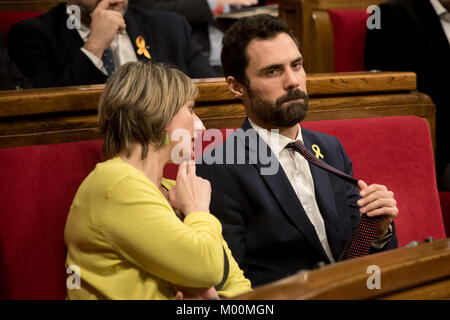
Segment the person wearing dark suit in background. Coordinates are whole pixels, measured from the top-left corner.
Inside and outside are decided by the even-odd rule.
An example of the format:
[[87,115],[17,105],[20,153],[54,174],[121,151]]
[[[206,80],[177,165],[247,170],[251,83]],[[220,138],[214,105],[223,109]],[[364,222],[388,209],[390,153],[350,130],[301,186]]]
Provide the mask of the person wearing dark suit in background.
[[[201,52],[201,46],[192,40],[189,26],[185,18],[174,13],[150,11],[128,7],[128,0],[73,0],[55,7],[48,12],[34,19],[22,21],[10,28],[8,39],[8,47],[11,58],[15,61],[18,67],[31,81],[35,87],[65,86],[104,83],[114,69],[128,62],[136,60],[168,63],[174,65],[192,78],[201,78],[214,77],[215,73]],[[71,11],[71,5],[77,5],[81,10],[81,23],[78,27],[71,19],[77,15],[68,16]]]
[[207,0],[130,0],[130,4],[150,10],[154,10],[174,12],[185,16],[192,28],[192,36],[202,47],[204,53],[207,54],[209,50],[208,25],[213,19],[213,14],[208,4]]
[[192,34],[194,39],[201,44],[205,55],[209,58],[210,63],[220,75],[221,74],[220,57],[221,44],[223,33],[220,27],[216,25],[215,14],[225,10],[228,11],[230,5],[244,6],[248,6],[256,4],[258,0],[131,0],[130,3],[144,8],[154,10],[171,11],[185,16],[192,27]]
[[221,58],[228,86],[235,97],[242,100],[248,116],[240,130],[229,136],[223,145],[204,155],[198,162],[197,171],[198,175],[210,181],[212,189],[210,211],[219,218],[223,227],[223,234],[236,260],[253,286],[259,286],[294,274],[303,269],[311,269],[320,262],[331,263],[338,260],[355,227],[359,224],[361,214],[382,217],[376,236],[370,247],[371,253],[397,248],[397,241],[393,220],[399,214],[393,194],[385,186],[374,184],[369,186],[362,180],[358,180],[358,187],[308,163],[301,155],[286,147],[290,142],[301,140],[308,149],[318,148],[326,163],[352,176],[352,164],[341,144],[335,137],[303,128],[298,124],[306,115],[308,103],[306,88],[306,77],[298,42],[293,33],[281,19],[267,15],[257,15],[239,20],[225,33]]
[[2,33],[0,31],[0,90],[10,90],[20,88],[31,88],[31,84],[28,79],[23,76],[17,68],[13,61],[9,57],[7,50],[4,45]]
[[417,75],[417,87],[419,91],[428,94],[436,105],[436,165],[438,180],[438,185],[440,189],[450,190],[450,149],[448,139],[450,135],[450,128],[448,124],[450,117],[450,97],[448,93],[449,83],[447,79],[450,74],[450,0],[390,0],[380,6],[381,29],[367,30],[365,57],[366,70],[376,69],[386,71],[414,71]]

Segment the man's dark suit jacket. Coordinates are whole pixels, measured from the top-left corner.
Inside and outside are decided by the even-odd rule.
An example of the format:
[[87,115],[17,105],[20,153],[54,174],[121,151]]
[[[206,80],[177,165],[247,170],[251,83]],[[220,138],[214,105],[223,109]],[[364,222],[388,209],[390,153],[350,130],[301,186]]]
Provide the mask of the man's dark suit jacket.
[[[241,128],[227,139],[225,144],[204,155],[197,166],[197,174],[210,181],[212,189],[210,210],[222,223],[224,237],[227,242],[234,257],[254,287],[286,277],[305,269],[312,269],[319,262],[330,263],[315,231],[315,230],[280,164],[276,174],[262,175],[260,170],[269,167],[261,152],[267,148],[272,161],[279,165],[277,158],[271,154],[270,149],[261,138],[258,145],[264,148],[258,150],[242,132],[256,134],[247,119]],[[359,193],[355,186],[317,167],[309,165],[314,183],[317,203],[324,221],[329,244],[336,262],[351,237],[352,230],[356,227],[360,219],[359,209],[355,202],[359,199]],[[352,164],[339,141],[334,137],[302,128],[303,143],[310,149],[313,144],[317,144],[324,156],[324,161],[340,170],[352,175]],[[224,161],[228,157],[234,158],[239,157],[239,148],[245,153],[245,164],[205,164],[212,160],[207,158],[212,155]],[[395,235],[382,251],[397,247],[397,239]],[[372,252],[378,251],[372,247]]]
[[448,76],[450,76],[450,46],[438,17],[429,0],[390,0],[380,6],[381,16],[381,29],[367,30],[365,61],[367,70],[376,69],[386,71],[414,71],[417,75],[417,84],[418,90],[429,95],[437,106],[436,121],[436,135],[437,143],[436,148],[437,168],[438,174],[443,170],[446,164],[450,162],[450,149],[448,145],[448,138],[450,134],[450,127],[448,123],[450,116],[450,101]]
[[[10,55],[24,75],[30,79],[34,87],[68,86],[104,83],[107,78],[80,49],[84,44],[76,29],[67,29],[66,22],[68,17],[66,13],[66,4],[64,3],[53,8],[48,12],[36,18],[22,21],[11,27],[8,37],[8,47]],[[201,52],[201,47],[191,39],[189,26],[184,17],[169,12],[154,12],[129,6],[124,18],[127,25],[127,31],[136,53],[137,49],[136,39],[139,35],[144,38],[153,62],[162,62],[174,65],[193,78],[213,77],[215,73]],[[138,59],[148,61],[145,56],[136,54]]]
[[0,90],[9,90],[16,89],[16,85],[22,88],[31,88],[31,83],[19,71],[14,63],[9,57],[7,50],[4,46],[2,33],[0,31]]
[[209,55],[210,47],[208,25],[213,22],[213,16],[207,0],[130,0],[131,4],[152,10],[157,10],[174,12],[185,16],[192,28],[192,36],[202,47],[205,55]]

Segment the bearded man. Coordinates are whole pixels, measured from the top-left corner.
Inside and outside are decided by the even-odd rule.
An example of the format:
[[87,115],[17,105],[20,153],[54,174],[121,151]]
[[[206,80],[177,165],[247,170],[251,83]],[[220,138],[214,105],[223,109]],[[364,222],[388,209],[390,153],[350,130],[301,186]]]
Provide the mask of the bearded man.
[[[236,260],[253,286],[259,286],[294,274],[304,269],[311,269],[320,262],[333,263],[338,260],[361,219],[360,215],[365,213],[369,217],[379,217],[380,221],[372,242],[368,244],[370,253],[397,248],[397,241],[393,220],[399,214],[393,194],[385,186],[374,184],[369,186],[361,179],[354,185],[310,163],[291,147],[293,142],[300,143],[311,150],[313,145],[319,146],[325,162],[352,177],[352,164],[339,141],[334,137],[302,128],[299,124],[307,114],[308,98],[306,87],[306,77],[298,42],[293,33],[281,19],[264,14],[238,20],[225,34],[221,57],[228,86],[235,97],[242,100],[248,116],[241,128],[227,139],[225,144],[204,155],[197,167],[197,174],[210,181],[212,189],[210,212],[218,217],[223,227],[223,234]],[[211,159],[219,160],[212,163]]]
[[215,77],[215,73],[202,53],[200,45],[192,40],[189,26],[185,18],[173,13],[152,11],[128,7],[128,0],[70,0],[53,8],[48,12],[36,18],[22,21],[11,27],[8,37],[9,54],[23,74],[29,78],[34,87],[71,86],[104,83],[112,72],[125,63],[137,60],[168,63],[175,66],[193,78]]

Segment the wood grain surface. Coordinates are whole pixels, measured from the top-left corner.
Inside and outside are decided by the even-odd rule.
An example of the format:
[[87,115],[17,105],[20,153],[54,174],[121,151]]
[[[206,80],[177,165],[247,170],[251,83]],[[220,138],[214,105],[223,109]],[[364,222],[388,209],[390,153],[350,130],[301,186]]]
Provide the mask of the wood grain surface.
[[[398,249],[371,255],[326,266],[320,269],[302,272],[298,274],[260,287],[251,292],[235,298],[249,300],[284,299],[294,300],[303,299],[404,299],[450,299],[450,239],[442,239],[429,243],[423,243],[415,247]],[[367,284],[368,279],[374,272],[368,272],[368,266],[378,266],[380,273],[380,289],[374,288],[370,290]]]
[[[98,101],[104,88],[103,84],[86,86],[20,90],[21,91],[0,91],[0,147],[7,147],[95,139],[101,138],[97,120]],[[305,121],[392,116],[397,115],[413,115],[425,118],[429,122],[433,140],[435,128],[435,106],[428,96],[416,91],[416,77],[414,73],[373,72],[358,72],[358,73],[312,74],[307,76],[307,88],[310,99],[309,110]],[[199,90],[195,111],[207,128],[231,128],[240,127],[246,116],[245,110],[240,100],[236,99],[228,89],[224,78],[194,80]]]

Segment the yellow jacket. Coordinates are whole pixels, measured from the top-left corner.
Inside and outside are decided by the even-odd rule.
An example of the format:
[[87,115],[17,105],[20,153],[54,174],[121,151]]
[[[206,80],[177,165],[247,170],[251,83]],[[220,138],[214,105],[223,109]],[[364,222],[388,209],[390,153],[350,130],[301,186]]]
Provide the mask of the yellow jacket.
[[[219,284],[223,277],[224,267],[223,246],[226,250],[230,267],[229,276],[219,295],[231,297],[251,290],[250,281],[244,277],[221,234],[221,224],[212,214],[204,212],[194,212],[181,221],[175,214],[169,203],[156,186],[139,170],[117,158],[99,164],[82,183],[71,206],[65,228],[65,242],[67,249],[66,267],[75,266],[79,268],[81,281],[80,288],[67,289],[69,299],[172,299],[175,293],[174,285],[189,287],[211,287]],[[174,181],[165,179],[163,183],[168,189],[174,185]]]

